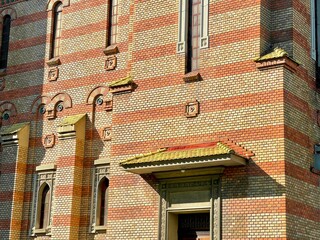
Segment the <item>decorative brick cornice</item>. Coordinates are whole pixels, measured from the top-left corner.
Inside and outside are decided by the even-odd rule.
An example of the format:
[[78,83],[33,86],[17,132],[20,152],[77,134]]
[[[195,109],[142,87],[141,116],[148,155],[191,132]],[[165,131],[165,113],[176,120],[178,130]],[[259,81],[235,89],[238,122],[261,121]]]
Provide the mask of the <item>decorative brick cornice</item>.
[[272,52],[254,60],[256,63],[256,67],[260,70],[270,69],[272,68],[283,67],[291,71],[291,72],[295,72],[296,70],[299,65],[299,63],[298,63],[289,57],[287,52],[280,48],[275,48]]
[[128,92],[132,92],[134,89],[135,84],[134,83],[131,76],[127,76],[129,77],[123,78],[121,79],[113,82],[109,84],[109,88],[111,93],[119,93]]
[[270,69],[272,68],[283,67],[291,71],[291,72],[295,72],[299,64],[287,57],[283,57],[279,58],[270,60],[265,60],[258,62],[256,62],[256,67],[260,70]]

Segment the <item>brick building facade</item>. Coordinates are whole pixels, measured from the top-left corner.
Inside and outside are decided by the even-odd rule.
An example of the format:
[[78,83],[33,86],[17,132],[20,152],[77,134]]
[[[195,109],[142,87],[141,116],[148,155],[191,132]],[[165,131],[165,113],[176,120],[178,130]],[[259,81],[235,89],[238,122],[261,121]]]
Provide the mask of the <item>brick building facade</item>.
[[187,239],[320,239],[320,148],[320,96],[317,82],[318,62],[318,29],[320,1],[312,0],[92,0],[1,0],[0,5],[0,35],[1,39],[0,74],[0,239],[117,239],[121,240],[152,239],[170,240]]

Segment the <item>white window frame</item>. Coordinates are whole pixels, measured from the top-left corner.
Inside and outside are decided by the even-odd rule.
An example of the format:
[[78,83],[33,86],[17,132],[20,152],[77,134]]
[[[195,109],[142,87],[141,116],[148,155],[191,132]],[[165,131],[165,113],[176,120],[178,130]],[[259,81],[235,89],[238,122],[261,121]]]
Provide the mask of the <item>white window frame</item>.
[[[52,211],[53,207],[54,191],[56,174],[55,169],[56,171],[56,166],[53,164],[49,164],[45,165],[41,165],[36,168],[36,172],[34,179],[34,190],[32,210],[32,215],[31,236],[42,235],[51,235],[52,221]],[[39,229],[37,226],[40,219],[39,218],[38,210],[40,202],[39,197],[41,198],[43,196],[39,195],[41,189],[44,184],[48,184],[50,191],[50,196],[48,214],[48,224],[43,229]]]
[[[179,0],[179,13],[178,32],[177,53],[185,53],[186,51],[187,30],[188,14],[188,1],[192,1],[190,0]],[[208,31],[209,23],[209,0],[201,0],[201,12],[200,33],[200,49],[208,48],[209,46],[209,29]]]
[[[98,198],[99,184],[103,178],[105,178],[109,179],[109,174],[110,168],[108,160],[104,159],[100,159],[95,161],[92,176],[92,185],[91,210],[90,225],[90,229],[89,229],[91,233],[97,233],[97,231],[106,231],[107,224],[105,220],[105,222],[103,226],[99,225],[97,225],[97,218],[99,209],[98,202]],[[108,196],[106,196],[106,204],[108,204]]]

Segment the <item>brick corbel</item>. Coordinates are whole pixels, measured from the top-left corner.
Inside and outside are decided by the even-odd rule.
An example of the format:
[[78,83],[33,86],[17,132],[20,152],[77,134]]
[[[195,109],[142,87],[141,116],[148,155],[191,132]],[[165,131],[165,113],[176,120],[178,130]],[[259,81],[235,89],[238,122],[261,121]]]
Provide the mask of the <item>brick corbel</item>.
[[285,56],[283,57],[282,57],[271,59],[256,61],[256,66],[259,70],[263,70],[280,67],[283,67],[287,69],[292,72],[295,72],[299,64],[290,58],[286,56]]
[[110,92],[114,94],[122,93],[127,92],[132,92],[134,90],[135,86],[135,84],[133,80],[132,81],[132,77],[128,76],[128,77],[115,81],[110,84],[109,85]]

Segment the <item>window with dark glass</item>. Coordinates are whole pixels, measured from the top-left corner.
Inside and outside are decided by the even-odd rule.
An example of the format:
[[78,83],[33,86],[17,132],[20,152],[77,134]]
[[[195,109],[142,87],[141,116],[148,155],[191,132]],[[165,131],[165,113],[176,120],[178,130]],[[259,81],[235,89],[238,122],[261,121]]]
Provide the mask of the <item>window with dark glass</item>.
[[178,32],[177,53],[181,53],[185,54],[185,73],[196,72],[199,70],[200,49],[204,49],[209,47],[209,27],[208,29],[209,21],[209,0],[179,0],[179,17]]
[[188,17],[187,21],[188,21],[187,35],[188,33],[187,42],[186,63],[186,72],[191,72],[197,70],[199,67],[200,42],[200,33],[201,11],[201,0],[189,0],[188,3]]
[[39,229],[44,229],[48,226],[49,220],[49,212],[50,194],[50,189],[48,185],[46,184],[45,184],[42,189],[42,192],[40,189],[39,196],[39,203],[38,208],[39,206],[38,213],[38,219],[37,224]]
[[109,0],[109,4],[108,21],[109,22],[108,25],[108,46],[113,45],[117,43],[117,39],[118,21],[118,0]]
[[11,21],[11,16],[9,15],[5,15],[3,19],[2,39],[1,42],[0,61],[0,68],[3,69],[7,67],[8,56],[9,46],[10,31]]
[[107,203],[108,191],[109,181],[105,176],[100,182],[98,188],[97,214],[96,225],[99,226],[103,226],[106,224],[107,208]]
[[61,2],[60,2],[54,7],[53,24],[52,34],[51,49],[50,58],[52,58],[59,57],[60,55],[61,34],[62,26],[62,10],[63,6]]

